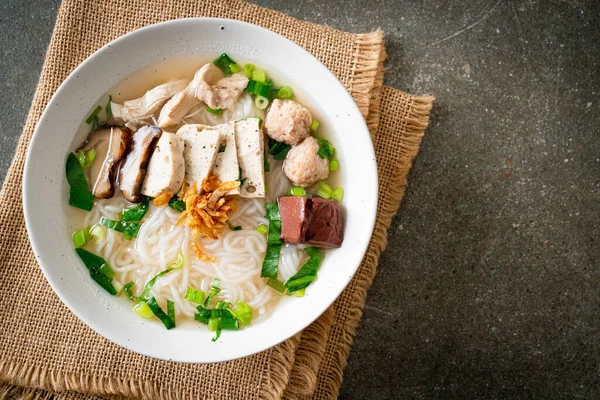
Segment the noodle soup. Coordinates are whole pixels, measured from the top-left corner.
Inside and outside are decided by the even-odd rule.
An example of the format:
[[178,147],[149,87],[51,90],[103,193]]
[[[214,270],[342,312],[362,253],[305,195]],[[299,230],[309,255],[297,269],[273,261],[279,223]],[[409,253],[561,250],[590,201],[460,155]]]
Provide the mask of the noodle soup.
[[334,146],[325,139],[314,109],[310,111],[281,77],[272,77],[258,65],[238,63],[224,54],[213,61],[191,56],[168,60],[135,73],[113,88],[109,102],[98,106],[86,121],[91,131],[87,141],[67,157],[67,176],[71,187],[69,220],[77,252],[94,280],[109,293],[129,298],[135,312],[142,318],[158,318],[169,329],[187,321],[205,325],[219,336],[221,331],[242,329],[269,315],[275,304],[288,295],[302,296],[314,280],[327,248],[340,247],[343,240],[344,215],[341,209],[342,189],[335,186],[335,175],[339,167]]

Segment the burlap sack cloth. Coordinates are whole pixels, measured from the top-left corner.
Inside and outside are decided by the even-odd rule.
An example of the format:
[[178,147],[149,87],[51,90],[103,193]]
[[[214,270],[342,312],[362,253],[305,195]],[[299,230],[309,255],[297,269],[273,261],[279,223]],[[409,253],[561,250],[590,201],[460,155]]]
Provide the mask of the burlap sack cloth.
[[[146,0],[136,2],[63,0],[40,80],[17,152],[0,193],[0,322],[0,398],[48,398],[65,399],[105,397],[128,397],[142,399],[184,399],[207,398],[234,399],[317,398],[337,398],[343,372],[368,289],[374,275],[379,255],[386,245],[387,229],[399,205],[406,183],[407,175],[427,124],[432,98],[418,98],[382,86],[385,53],[382,33],[351,34],[297,20],[277,12],[237,1],[199,3],[195,0]],[[79,63],[104,44],[130,31],[149,24],[171,19],[196,16],[231,18],[261,25],[294,41],[320,59],[346,86],[366,118],[376,149],[380,180],[378,214],[374,235],[358,273],[334,305],[306,330],[274,348],[250,357],[226,363],[195,365],[165,362],[142,356],[108,342],[79,321],[58,299],[44,278],[30,249],[21,208],[23,166],[27,147],[37,121],[56,88]]]

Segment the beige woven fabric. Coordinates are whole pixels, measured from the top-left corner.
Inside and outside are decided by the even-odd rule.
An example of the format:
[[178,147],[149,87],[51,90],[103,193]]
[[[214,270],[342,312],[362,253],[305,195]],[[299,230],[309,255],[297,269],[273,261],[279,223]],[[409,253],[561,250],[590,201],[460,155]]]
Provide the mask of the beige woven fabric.
[[[193,0],[139,1],[128,2],[63,0],[42,74],[16,155],[0,194],[0,317],[3,322],[0,332],[0,380],[12,385],[0,385],[0,398],[57,399],[85,398],[80,393],[109,397],[126,397],[144,399],[232,398],[243,399],[304,398],[331,398],[337,396],[343,371],[366,294],[374,274],[379,254],[385,246],[386,230],[400,202],[411,161],[416,153],[427,122],[432,99],[413,97],[392,89],[382,87],[384,50],[381,32],[363,35],[351,34],[297,20],[279,13],[236,1],[201,3]],[[81,322],[59,301],[41,274],[29,246],[21,208],[21,179],[26,150],[34,127],[52,94],[72,69],[99,47],[129,31],[158,21],[193,16],[233,18],[261,25],[285,36],[307,49],[323,62],[346,86],[365,115],[376,146],[380,177],[380,198],[375,233],[360,270],[338,301],[309,328],[275,348],[245,359],[220,364],[194,365],[170,363],[141,356],[112,344],[94,333]]]

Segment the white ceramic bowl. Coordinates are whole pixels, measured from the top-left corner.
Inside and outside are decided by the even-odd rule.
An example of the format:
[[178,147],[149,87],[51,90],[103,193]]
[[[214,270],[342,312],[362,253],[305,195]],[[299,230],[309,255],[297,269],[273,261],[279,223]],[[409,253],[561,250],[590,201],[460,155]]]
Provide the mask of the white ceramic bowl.
[[[61,300],[84,322],[102,336],[126,348],[145,355],[166,360],[200,363],[225,361],[250,355],[269,348],[296,334],[312,322],[330,306],[351,280],[363,257],[372,233],[376,211],[378,183],[375,156],[368,129],[357,107],[345,88],[317,59],[292,42],[266,29],[239,21],[201,18],[176,20],[149,26],[130,33],[101,48],[71,73],[54,95],[40,119],[29,148],[24,175],[24,207],[26,223],[34,253],[48,281]],[[307,290],[307,295],[302,298],[290,297],[280,303],[269,318],[237,332],[225,332],[217,343],[210,342],[213,334],[204,327],[189,324],[169,331],[157,320],[144,320],[131,311],[131,302],[108,295],[93,282],[74,250],[65,212],[68,206],[68,187],[64,170],[66,155],[84,141],[88,130],[83,121],[109,89],[131,73],[166,58],[193,53],[213,57],[223,52],[240,59],[254,61],[272,73],[287,77],[285,81],[312,103],[310,107],[317,110],[336,148],[341,167],[340,180],[345,192],[343,204],[347,215],[344,244],[341,248],[327,253],[316,280]]]

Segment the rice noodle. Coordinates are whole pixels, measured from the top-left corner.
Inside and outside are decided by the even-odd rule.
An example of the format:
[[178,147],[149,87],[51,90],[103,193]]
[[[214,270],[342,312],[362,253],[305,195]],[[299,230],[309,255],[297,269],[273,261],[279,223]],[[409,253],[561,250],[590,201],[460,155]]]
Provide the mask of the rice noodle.
[[[183,299],[188,286],[207,292],[215,278],[221,279],[221,289],[214,301],[247,302],[255,311],[255,318],[267,316],[282,296],[266,285],[266,279],[259,277],[266,248],[266,237],[255,230],[259,224],[267,224],[265,201],[275,201],[277,196],[284,194],[289,188],[288,181],[283,174],[280,162],[269,157],[270,172],[266,173],[267,199],[238,199],[238,207],[230,217],[231,224],[244,228],[237,231],[226,230],[215,240],[204,237],[198,239],[199,244],[206,253],[216,258],[215,262],[200,261],[191,250],[192,231],[183,224],[175,225],[180,213],[167,206],[158,208],[151,202],[136,239],[128,240],[120,233],[109,229],[103,242],[87,244],[87,248],[105,259],[115,272],[115,280],[123,285],[134,281],[136,295],[140,296],[146,283],[177,259],[179,252],[183,253],[184,263],[181,269],[170,272],[157,280],[150,292],[163,307],[168,299],[174,302],[178,322],[184,319],[193,319],[196,311],[195,304]],[[194,109],[184,118],[184,123],[198,123],[212,125],[256,115],[264,119],[264,112],[256,108],[249,93],[243,93],[234,110],[224,110],[221,115],[215,115],[207,112],[204,106]],[[99,223],[101,217],[118,221],[120,212],[131,205],[117,192],[113,198],[98,200],[82,222],[82,226],[89,226]],[[278,279],[284,281],[296,272],[306,256],[299,246],[285,245],[282,250]]]

